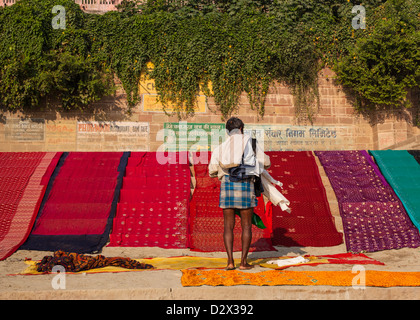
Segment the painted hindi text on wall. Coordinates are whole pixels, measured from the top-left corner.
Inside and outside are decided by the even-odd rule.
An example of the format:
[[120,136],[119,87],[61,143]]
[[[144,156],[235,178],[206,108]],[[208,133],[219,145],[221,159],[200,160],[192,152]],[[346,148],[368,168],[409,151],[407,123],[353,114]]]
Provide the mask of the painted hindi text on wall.
[[16,141],[44,141],[45,137],[45,119],[24,119],[8,118],[5,123],[4,132],[5,136],[5,140]]
[[219,144],[224,141],[226,135],[225,132],[225,123],[190,123],[186,122],[170,123],[169,122],[164,124],[164,137],[160,139],[165,143],[164,149],[167,151],[210,151]]
[[150,139],[150,132],[149,123],[143,122],[94,121],[79,121],[77,124],[77,149],[81,151],[88,151],[92,149],[92,145],[95,144],[100,145],[102,151],[149,151]]
[[348,138],[345,138],[347,127],[319,126],[299,126],[277,125],[255,125],[251,124],[245,126],[244,132],[256,138],[261,146],[263,146],[265,151],[290,151],[313,150],[335,150],[342,149],[343,145],[349,144]]

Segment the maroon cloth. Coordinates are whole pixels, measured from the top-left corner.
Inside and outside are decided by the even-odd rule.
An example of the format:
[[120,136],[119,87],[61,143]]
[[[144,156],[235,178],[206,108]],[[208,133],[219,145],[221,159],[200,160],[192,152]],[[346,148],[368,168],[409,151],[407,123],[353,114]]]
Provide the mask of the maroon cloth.
[[[191,216],[190,221],[191,239],[190,241],[192,250],[205,252],[220,251],[225,251],[223,239],[224,225],[223,210],[219,207],[220,181],[216,178],[210,178],[208,171],[208,163],[194,164],[194,169],[196,181],[196,185],[190,206]],[[258,205],[253,211],[260,216],[267,229],[260,229],[253,225],[252,228],[252,240],[250,248],[250,252],[257,251],[270,251],[276,249],[272,246],[271,235],[271,218],[265,210],[264,202],[262,196],[258,200]],[[236,216],[234,232],[234,251],[241,251],[241,229],[240,218]],[[210,159],[211,153],[206,151],[201,158]],[[198,162],[198,156],[193,154],[193,161]]]
[[78,235],[101,234],[104,232],[110,213],[118,175],[118,168],[123,152],[110,153],[106,152],[70,152],[54,181],[52,188],[41,215],[38,219],[31,235]]
[[281,151],[275,152],[265,152],[270,158],[271,162],[271,166],[267,171],[277,180],[283,183],[283,188],[282,193],[290,202],[291,213],[283,211],[277,206],[271,206],[272,214],[273,236],[273,244],[285,246],[312,246],[319,247],[340,245],[343,241],[343,234],[337,231],[334,218],[331,213],[325,189],[323,185],[315,159],[311,151]]
[[177,162],[173,164],[169,163],[164,164],[158,163],[157,152],[133,152],[128,160],[127,166],[116,214],[113,225],[109,246],[127,246],[134,247],[153,246],[165,248],[188,248],[188,232],[189,206],[190,190],[190,172],[188,163],[180,164],[180,158],[186,155],[176,152],[164,156],[172,162]]
[[359,252],[364,251],[371,252],[389,249],[398,249],[404,247],[420,247],[420,237],[418,231],[409,218],[401,202],[376,165],[366,151],[317,151],[316,154],[319,158],[324,168],[336,194],[343,223],[347,250],[353,252]]
[[5,259],[16,251],[21,244],[25,242],[30,232],[43,197],[50,177],[62,153],[28,152],[0,152],[0,260]]

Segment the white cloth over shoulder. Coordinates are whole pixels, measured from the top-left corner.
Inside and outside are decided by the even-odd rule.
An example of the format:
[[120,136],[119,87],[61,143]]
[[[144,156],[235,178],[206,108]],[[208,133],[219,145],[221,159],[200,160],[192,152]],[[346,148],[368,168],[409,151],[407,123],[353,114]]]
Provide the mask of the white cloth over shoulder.
[[209,166],[209,174],[212,178],[217,176],[221,181],[224,175],[229,175],[229,169],[238,166],[243,162],[247,167],[247,174],[250,175],[260,176],[265,168],[270,167],[270,162],[269,158],[261,149],[257,142],[256,149],[256,153],[254,153],[252,146],[252,140],[250,136],[236,132],[232,132],[223,143],[216,147],[212,154]]
[[213,150],[209,166],[209,173],[210,177],[218,177],[220,181],[225,175],[229,175],[229,169],[238,166],[243,162],[247,167],[247,174],[250,175],[260,176],[264,190],[263,194],[275,205],[280,207],[283,211],[291,212],[289,206],[291,202],[281,194],[272,183],[281,186],[283,185],[275,179],[264,169],[270,167],[270,159],[263,151],[257,142],[256,147],[256,152],[254,153],[252,146],[252,140],[250,136],[242,134],[239,130],[233,130],[224,142]]
[[255,166],[256,162],[256,158],[251,146],[251,148],[249,148],[251,141],[251,137],[247,135],[239,134],[233,134],[228,136],[228,138],[214,152],[219,152],[219,163],[221,167],[227,169],[239,166],[242,162],[243,157],[244,164],[250,166]]

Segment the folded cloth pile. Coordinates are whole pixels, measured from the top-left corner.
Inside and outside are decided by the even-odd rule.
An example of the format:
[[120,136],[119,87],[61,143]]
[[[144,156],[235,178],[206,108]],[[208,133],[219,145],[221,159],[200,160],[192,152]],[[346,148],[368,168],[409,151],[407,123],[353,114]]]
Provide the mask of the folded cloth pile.
[[268,264],[276,264],[280,267],[292,265],[309,262],[310,260],[300,256],[292,258],[286,259],[271,260],[266,262]]
[[46,273],[51,272],[56,265],[60,265],[64,267],[67,272],[79,272],[97,268],[101,268],[109,266],[116,266],[129,269],[153,269],[153,266],[149,264],[141,263],[135,260],[129,258],[113,257],[108,258],[102,255],[92,256],[82,254],[72,253],[61,251],[57,251],[51,256],[45,256],[36,266],[37,271]]

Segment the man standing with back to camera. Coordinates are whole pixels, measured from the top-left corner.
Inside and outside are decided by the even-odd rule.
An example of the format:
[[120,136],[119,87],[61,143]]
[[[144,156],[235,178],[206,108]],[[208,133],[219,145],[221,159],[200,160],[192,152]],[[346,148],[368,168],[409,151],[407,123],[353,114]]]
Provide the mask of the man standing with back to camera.
[[[226,270],[231,270],[235,269],[233,254],[233,250],[234,236],[233,231],[235,224],[235,209],[238,209],[241,217],[242,237],[242,255],[239,270],[247,270],[254,267],[247,263],[247,257],[252,238],[252,218],[254,207],[258,206],[254,186],[255,177],[259,177],[263,173],[264,169],[270,167],[270,159],[257,144],[254,149],[251,137],[243,134],[244,124],[239,118],[233,117],[226,122],[227,139],[214,150],[212,154],[209,166],[209,173],[210,177],[218,177],[221,183],[219,207],[223,209],[224,221],[224,242],[227,253],[228,259]],[[231,179],[232,173],[232,169],[239,167],[243,168],[247,178],[239,181],[236,179]]]

